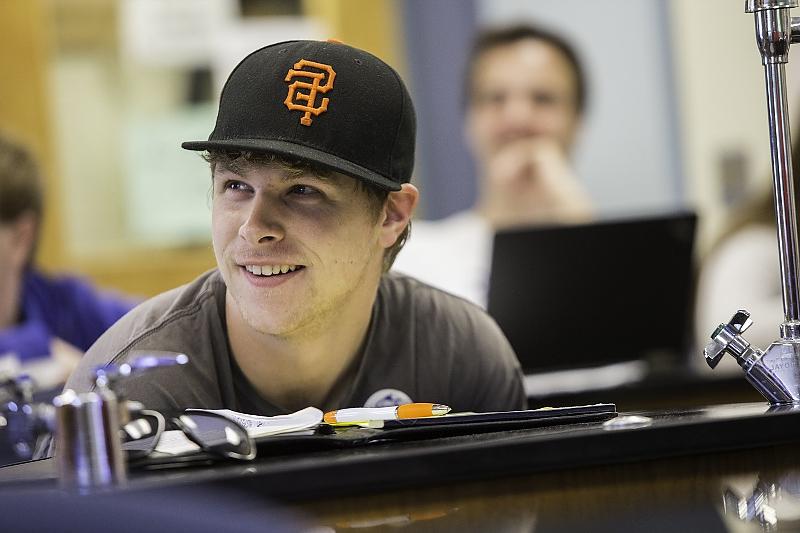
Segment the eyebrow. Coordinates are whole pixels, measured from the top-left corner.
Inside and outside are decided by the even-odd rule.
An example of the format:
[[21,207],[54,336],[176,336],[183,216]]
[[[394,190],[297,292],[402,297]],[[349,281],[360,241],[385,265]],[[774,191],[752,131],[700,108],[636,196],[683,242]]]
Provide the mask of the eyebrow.
[[[287,167],[277,164],[273,165],[267,165],[280,170],[285,170],[286,172],[282,177],[282,181],[287,182],[295,181],[305,179],[311,179],[325,183],[335,184],[341,182],[340,176],[333,172],[321,172],[310,169],[294,167]],[[220,162],[215,165],[214,178],[217,170],[227,171],[244,178],[246,170],[253,167],[227,163]]]
[[241,176],[242,175],[243,167],[235,162],[235,160],[230,160],[226,161],[215,161],[214,164],[213,171],[214,175],[218,169],[228,171]]
[[318,175],[314,173],[302,173],[300,174],[289,174],[282,177],[282,182],[290,182],[311,179],[322,183],[333,184],[339,183],[335,177],[330,176]]

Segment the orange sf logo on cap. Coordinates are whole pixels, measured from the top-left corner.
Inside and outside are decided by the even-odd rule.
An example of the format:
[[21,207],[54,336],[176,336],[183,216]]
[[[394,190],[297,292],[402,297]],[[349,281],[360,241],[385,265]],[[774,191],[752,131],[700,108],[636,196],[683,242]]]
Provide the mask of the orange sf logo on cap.
[[[300,110],[305,112],[300,120],[301,124],[309,127],[312,123],[311,114],[317,116],[326,111],[329,103],[329,98],[323,97],[318,107],[316,105],[317,93],[326,93],[332,89],[336,73],[330,65],[301,59],[288,71],[284,81],[288,82],[296,77],[307,78],[312,81],[295,81],[289,85],[287,97],[283,102],[289,110]],[[307,67],[320,70],[302,70]],[[305,93],[300,91],[301,89],[309,91]],[[295,103],[297,101],[306,103]]]

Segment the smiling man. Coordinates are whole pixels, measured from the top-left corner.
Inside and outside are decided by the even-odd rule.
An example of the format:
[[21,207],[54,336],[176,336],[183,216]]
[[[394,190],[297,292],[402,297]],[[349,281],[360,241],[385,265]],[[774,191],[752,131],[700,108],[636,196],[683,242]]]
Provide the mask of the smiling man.
[[414,401],[446,403],[459,412],[519,409],[526,404],[516,355],[494,322],[480,308],[407,277],[387,272],[406,237],[419,192],[410,182],[414,159],[415,117],[411,98],[396,72],[376,57],[354,48],[334,42],[294,41],[267,46],[251,54],[236,67],[223,89],[216,126],[208,140],[183,143],[184,148],[206,152],[213,181],[212,236],[218,268],[185,285],[145,302],[116,325],[94,345],[66,386],[80,391],[91,389],[94,366],[124,362],[142,351],[167,350],[188,353],[191,363],[130,379],[124,388],[128,397],[170,414],[189,408],[228,408],[253,414],[276,415],[312,405],[326,410],[344,407],[392,405]]

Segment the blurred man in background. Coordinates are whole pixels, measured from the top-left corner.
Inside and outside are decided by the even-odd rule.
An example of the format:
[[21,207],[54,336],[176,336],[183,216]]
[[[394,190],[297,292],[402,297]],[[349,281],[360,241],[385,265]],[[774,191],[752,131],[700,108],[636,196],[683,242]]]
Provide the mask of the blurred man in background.
[[576,178],[569,158],[582,119],[586,101],[586,81],[576,54],[571,46],[559,36],[536,27],[521,25],[486,31],[478,36],[468,59],[465,78],[466,104],[465,136],[476,161],[479,178],[479,196],[473,208],[434,222],[414,222],[414,237],[398,257],[395,268],[485,307],[487,296],[493,231],[517,227],[588,222],[592,214],[590,199]]
[[60,385],[77,365],[83,353],[107,328],[134,306],[134,302],[97,291],[85,282],[71,277],[50,278],[40,273],[33,264],[43,207],[42,179],[34,159],[26,149],[0,135],[0,375],[10,376],[23,372],[30,374],[40,389]]

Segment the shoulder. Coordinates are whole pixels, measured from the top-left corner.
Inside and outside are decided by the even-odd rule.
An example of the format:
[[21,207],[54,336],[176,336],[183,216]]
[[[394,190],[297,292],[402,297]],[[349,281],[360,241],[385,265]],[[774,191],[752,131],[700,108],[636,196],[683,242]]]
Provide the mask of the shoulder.
[[182,345],[189,343],[193,338],[199,338],[209,334],[208,321],[221,321],[218,310],[224,302],[225,285],[218,271],[211,270],[189,283],[156,296],[137,306],[104,333],[88,351],[66,386],[81,391],[91,386],[82,380],[87,374],[86,370],[98,366],[122,361],[129,352],[139,349],[186,352]]
[[397,328],[413,327],[415,334],[429,336],[434,333],[441,340],[446,339],[455,345],[465,344],[477,347],[487,344],[497,347],[510,349],[504,335],[494,320],[478,305],[466,299],[430,285],[413,277],[395,272],[389,272],[383,276],[379,291],[379,305],[386,307],[385,315],[397,321],[392,327]]
[[753,224],[744,227],[729,236],[724,242],[720,244],[720,250],[730,251],[744,247],[746,248],[745,253],[752,251],[753,249],[764,250],[768,248],[770,250],[776,249],[777,245],[777,234],[774,226],[765,224]]
[[114,308],[109,310],[119,309],[119,316],[136,305],[132,298],[127,298],[109,291],[103,291],[94,286],[90,281],[79,276],[71,275],[46,275],[33,268],[26,276],[25,283],[26,295],[33,298],[50,302],[57,302],[57,309],[63,312],[71,312],[79,309],[83,315],[99,308]]
[[44,325],[50,334],[71,344],[83,351],[87,350],[105,330],[134,307],[136,302],[132,299],[111,292],[97,289],[89,281],[73,275],[61,275],[51,276],[45,275],[34,269],[30,269],[25,276],[22,300],[28,318]]
[[474,315],[487,316],[484,310],[474,303],[466,299],[429,284],[415,277],[396,271],[390,271],[382,276],[378,297],[387,299],[396,305],[410,306],[416,311],[435,314],[452,313],[463,315]]
[[390,273],[383,276],[378,299],[380,321],[385,351],[396,361],[405,348],[413,355],[413,366],[419,374],[440,376],[427,385],[436,384],[436,390],[430,390],[428,397],[440,397],[441,391],[450,391],[446,396],[461,409],[483,411],[521,408],[525,405],[520,366],[513,349],[495,321],[478,305],[405,275]]
[[195,314],[203,308],[212,307],[216,308],[219,299],[225,296],[225,284],[219,272],[215,269],[203,274],[194,280],[187,284],[160,294],[140,304],[119,323],[120,327],[115,329],[130,330],[132,337],[139,336],[163,327],[181,318]]
[[705,275],[722,276],[730,275],[738,277],[744,274],[748,276],[758,276],[760,272],[772,277],[776,269],[764,268],[765,263],[777,265],[778,261],[753,261],[754,257],[773,257],[777,258],[778,250],[776,230],[774,226],[759,224],[754,224],[743,228],[728,237],[715,248],[706,260],[703,269]]
[[93,288],[89,282],[79,277],[63,275],[58,276],[54,275],[47,275],[36,269],[30,269],[26,275],[25,280],[25,287],[26,293],[50,300],[56,300],[60,302],[73,302],[76,295],[83,295],[93,293]]

